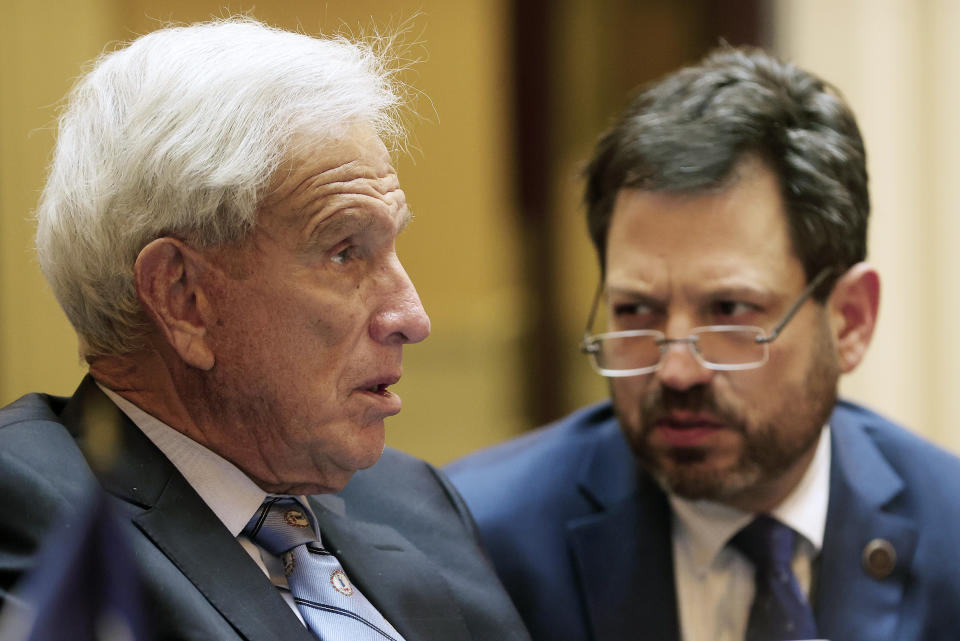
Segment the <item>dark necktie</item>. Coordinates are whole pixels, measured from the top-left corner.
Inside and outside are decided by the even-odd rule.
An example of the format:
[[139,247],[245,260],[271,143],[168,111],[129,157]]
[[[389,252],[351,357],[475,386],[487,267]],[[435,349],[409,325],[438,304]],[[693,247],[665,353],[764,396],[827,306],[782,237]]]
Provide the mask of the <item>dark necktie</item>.
[[755,566],[755,597],[751,607],[745,641],[782,641],[817,638],[816,625],[811,607],[800,587],[791,567],[796,537],[794,530],[769,516],[761,514],[732,538],[730,544],[748,558]]
[[338,560],[322,547],[316,536],[307,510],[295,498],[268,498],[242,532],[254,542],[281,559],[291,593],[308,628],[322,641],[403,641],[402,637],[350,581]]

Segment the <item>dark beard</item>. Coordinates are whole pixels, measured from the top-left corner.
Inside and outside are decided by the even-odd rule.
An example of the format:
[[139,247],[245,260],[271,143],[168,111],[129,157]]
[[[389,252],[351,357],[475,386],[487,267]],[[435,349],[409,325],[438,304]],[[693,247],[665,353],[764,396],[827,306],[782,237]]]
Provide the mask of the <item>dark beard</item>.
[[[683,391],[654,385],[644,400],[638,427],[628,425],[618,407],[617,414],[628,441],[641,466],[666,488],[677,495],[689,499],[704,499],[727,502],[782,475],[815,447],[836,402],[839,370],[829,333],[829,326],[823,318],[815,341],[813,358],[804,378],[805,384],[780,400],[780,409],[760,422],[752,424],[735,403],[717,396],[712,386],[700,385]],[[730,430],[742,435],[743,448],[738,459],[731,467],[720,469],[708,464],[709,449],[699,447],[673,448],[665,451],[652,448],[648,442],[657,421],[677,410],[708,413],[716,417]]]

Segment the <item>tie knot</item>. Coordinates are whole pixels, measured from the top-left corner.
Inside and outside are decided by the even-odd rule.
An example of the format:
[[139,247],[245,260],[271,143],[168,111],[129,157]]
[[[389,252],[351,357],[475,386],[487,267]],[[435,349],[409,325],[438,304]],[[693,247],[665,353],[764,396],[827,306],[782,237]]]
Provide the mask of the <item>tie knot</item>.
[[737,533],[730,541],[730,545],[745,555],[759,571],[765,572],[777,568],[789,568],[793,558],[796,535],[793,529],[768,515],[760,515]]
[[243,533],[274,556],[279,556],[298,545],[317,541],[308,510],[295,498],[268,498],[245,527]]

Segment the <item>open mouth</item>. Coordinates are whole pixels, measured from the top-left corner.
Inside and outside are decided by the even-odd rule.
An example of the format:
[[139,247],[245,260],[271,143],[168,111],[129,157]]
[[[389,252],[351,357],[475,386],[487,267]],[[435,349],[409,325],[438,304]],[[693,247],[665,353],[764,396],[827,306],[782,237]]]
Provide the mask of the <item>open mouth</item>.
[[400,378],[399,373],[387,373],[365,382],[357,388],[360,391],[383,396],[389,396],[394,395],[389,388],[399,382]]
[[375,412],[380,418],[397,414],[401,407],[401,398],[389,388],[400,380],[399,374],[383,376],[374,381],[367,382],[357,388],[358,398],[363,398],[368,405],[368,409]]

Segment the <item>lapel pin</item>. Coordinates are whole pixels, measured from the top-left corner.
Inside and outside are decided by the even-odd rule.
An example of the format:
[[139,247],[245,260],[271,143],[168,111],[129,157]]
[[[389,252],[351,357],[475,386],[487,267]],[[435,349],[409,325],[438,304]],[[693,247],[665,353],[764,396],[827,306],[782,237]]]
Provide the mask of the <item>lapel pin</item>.
[[880,538],[875,538],[868,543],[864,548],[862,556],[862,564],[867,573],[873,578],[877,580],[883,580],[891,575],[896,565],[896,552],[894,547],[888,540]]

